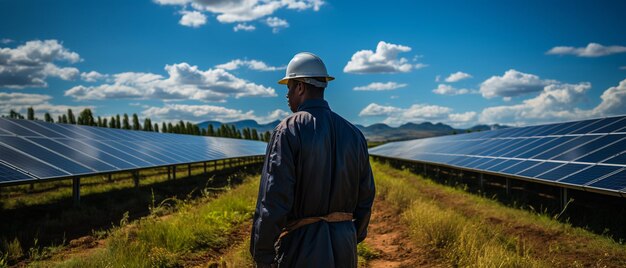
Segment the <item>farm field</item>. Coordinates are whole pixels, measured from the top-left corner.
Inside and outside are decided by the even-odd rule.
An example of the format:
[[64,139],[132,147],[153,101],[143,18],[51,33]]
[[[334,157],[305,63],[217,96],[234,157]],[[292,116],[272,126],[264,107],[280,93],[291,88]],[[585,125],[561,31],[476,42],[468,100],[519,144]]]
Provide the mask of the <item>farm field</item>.
[[[418,175],[372,161],[377,187],[377,195],[368,237],[358,248],[360,267],[447,267],[451,266],[502,267],[623,267],[626,263],[626,247],[606,237],[554,220],[548,215],[507,207],[493,200],[467,193],[463,189],[440,185]],[[238,175],[232,181],[243,181],[235,186],[223,186],[224,191],[210,191],[209,187],[196,197],[151,205],[147,214],[134,220],[124,217],[109,228],[98,231],[99,235],[87,235],[58,246],[45,256],[35,256],[17,263],[20,266],[43,267],[116,267],[124,264],[139,267],[251,267],[253,263],[248,252],[250,223],[258,188],[258,175]]]

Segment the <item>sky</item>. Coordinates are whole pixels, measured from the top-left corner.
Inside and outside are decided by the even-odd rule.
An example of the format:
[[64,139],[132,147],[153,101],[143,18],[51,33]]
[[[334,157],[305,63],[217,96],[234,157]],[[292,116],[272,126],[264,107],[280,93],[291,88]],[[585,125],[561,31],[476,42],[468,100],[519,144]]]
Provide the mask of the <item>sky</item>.
[[252,119],[264,123],[284,118],[290,114],[285,97],[286,87],[277,83],[285,74],[286,65],[297,52],[308,51],[322,57],[333,80],[326,90],[326,98],[333,110],[353,123],[365,125],[384,123],[395,126],[411,122],[440,122],[457,127],[468,127],[479,124],[529,125],[626,114],[626,8],[626,1],[385,1],[281,0],[138,0],[132,1],[0,0],[0,114],[7,114],[11,109],[25,114],[28,107],[33,107],[40,119],[46,111],[55,117],[70,108],[77,112],[88,107],[97,115],[108,117],[120,113],[136,113],[155,122],[186,120],[197,122],[216,120],[224,122]]

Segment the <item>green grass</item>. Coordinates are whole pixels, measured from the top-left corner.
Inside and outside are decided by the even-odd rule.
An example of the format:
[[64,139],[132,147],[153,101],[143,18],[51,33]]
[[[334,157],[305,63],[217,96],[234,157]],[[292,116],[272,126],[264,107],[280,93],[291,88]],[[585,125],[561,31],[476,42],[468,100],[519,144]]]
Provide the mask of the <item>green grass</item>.
[[130,225],[122,224],[110,232],[106,248],[101,249],[90,255],[74,258],[62,263],[58,267],[168,267],[182,266],[185,257],[206,250],[225,247],[229,242],[228,235],[243,222],[251,219],[258,189],[258,177],[249,177],[246,182],[232,190],[224,193],[217,198],[206,197],[192,202],[181,202],[176,212],[164,218],[151,216],[144,218]]
[[557,221],[550,215],[508,207],[494,200],[468,193],[463,189],[440,185],[406,170],[402,171],[377,162],[372,163],[378,194],[402,211],[402,220],[409,227],[411,238],[417,245],[427,245],[433,257],[444,259],[452,266],[491,267],[534,267],[557,266],[561,267],[584,266],[626,266],[626,247],[615,242],[609,238],[593,234],[585,230]]

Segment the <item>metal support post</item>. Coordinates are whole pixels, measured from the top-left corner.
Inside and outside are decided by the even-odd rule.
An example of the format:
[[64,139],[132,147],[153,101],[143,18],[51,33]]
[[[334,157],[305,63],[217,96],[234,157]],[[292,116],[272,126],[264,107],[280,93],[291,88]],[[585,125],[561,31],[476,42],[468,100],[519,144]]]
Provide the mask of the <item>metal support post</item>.
[[481,191],[484,191],[484,174],[480,173],[479,176],[479,187]]
[[204,175],[205,174],[207,173],[207,162],[203,162]]
[[133,171],[132,174],[134,183],[134,187],[137,188],[139,187],[139,171]]
[[511,191],[511,183],[509,178],[506,178],[506,194],[509,195],[510,195]]
[[169,166],[167,166],[167,179],[170,180],[171,180],[172,176],[171,178],[171,167]]
[[191,164],[188,164],[188,176],[190,177],[192,172],[191,171]]
[[566,207],[569,200],[568,193],[568,189],[566,188],[561,188],[560,195],[561,202],[560,203],[562,212]]
[[72,193],[74,206],[78,206],[80,203],[80,177],[76,177],[72,179]]
[[172,175],[173,179],[176,179],[177,167],[178,166],[174,165],[172,167]]
[[112,174],[108,174],[108,179],[107,177],[108,182],[112,182]]

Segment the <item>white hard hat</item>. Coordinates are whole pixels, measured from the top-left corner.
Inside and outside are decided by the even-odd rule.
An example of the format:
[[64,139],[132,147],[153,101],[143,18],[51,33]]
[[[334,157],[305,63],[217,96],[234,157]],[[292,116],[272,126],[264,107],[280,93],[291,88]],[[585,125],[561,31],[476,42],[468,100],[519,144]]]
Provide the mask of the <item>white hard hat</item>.
[[295,55],[288,64],[285,77],[278,82],[280,84],[286,85],[290,79],[302,78],[298,80],[320,87],[326,87],[326,83],[311,79],[305,79],[307,78],[318,77],[325,78],[326,82],[333,80],[335,78],[328,75],[326,67],[320,58],[314,54],[307,52],[302,52]]

